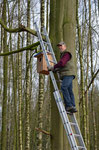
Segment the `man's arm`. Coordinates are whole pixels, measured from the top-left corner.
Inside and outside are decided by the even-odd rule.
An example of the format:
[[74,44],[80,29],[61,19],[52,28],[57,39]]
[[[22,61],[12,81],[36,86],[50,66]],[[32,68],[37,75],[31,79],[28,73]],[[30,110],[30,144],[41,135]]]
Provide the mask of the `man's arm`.
[[64,67],[67,62],[71,59],[71,57],[70,53],[66,53],[60,60],[57,64],[52,67],[51,65],[48,69],[50,71],[55,71],[59,68]]
[[55,66],[54,64],[54,69],[64,67],[67,62],[71,59],[71,57],[70,53],[66,53],[60,60]]

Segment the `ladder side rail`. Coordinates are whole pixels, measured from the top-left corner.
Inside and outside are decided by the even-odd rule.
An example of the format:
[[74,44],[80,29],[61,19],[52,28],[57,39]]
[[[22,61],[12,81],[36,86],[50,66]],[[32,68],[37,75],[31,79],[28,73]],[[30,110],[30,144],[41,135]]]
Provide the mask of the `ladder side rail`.
[[[50,63],[49,63],[47,54],[43,41],[42,37],[39,31],[36,23],[35,24],[35,25],[37,32],[38,37],[43,51],[43,53],[45,57],[45,59],[47,63],[47,67],[51,66],[50,65]],[[55,78],[52,73],[52,71],[50,71],[50,76],[52,77],[53,85],[55,90],[59,90],[58,89]],[[54,84],[55,84],[55,85],[54,86]]]
[[38,37],[43,51],[45,57],[46,63],[47,61],[47,66],[50,66],[50,64],[48,60],[48,56],[47,56],[45,47],[43,41],[42,37],[39,31],[36,23],[35,24],[35,25],[37,32]]
[[[62,119],[63,125],[66,132],[67,133],[67,137],[71,146],[72,150],[79,150],[77,149],[77,144],[75,140],[73,133],[71,131],[69,126],[69,122],[67,123],[66,120],[63,119],[66,118],[66,117],[64,113],[60,113],[61,119]],[[72,133],[70,134],[70,133]],[[72,135],[71,135],[72,134]],[[76,143],[76,144],[75,143]]]
[[[45,47],[43,41],[42,37],[39,31],[36,23],[35,24],[35,25],[37,32],[38,37],[43,51],[45,58],[45,59],[47,63],[47,67],[51,66],[50,65],[49,61]],[[54,76],[52,71],[49,72],[49,73],[51,77],[52,82],[55,90],[58,90],[58,87]],[[52,49],[52,51],[53,51],[53,50]],[[55,57],[55,59],[56,59],[56,58]]]
[[[72,114],[74,115],[70,117],[72,121],[76,123],[77,126],[74,126],[74,128],[77,133],[75,134],[79,134],[81,138],[79,139],[77,140],[79,140],[79,144],[83,145],[85,148],[85,150],[87,150],[82,136],[78,123],[76,119],[75,114]],[[81,139],[81,140],[80,141],[80,139]]]
[[[69,132],[67,126],[65,124],[64,119],[62,113],[60,113],[60,114],[64,128],[67,134],[68,139],[72,149],[73,145],[73,143],[74,143],[68,135],[69,135]],[[61,109],[58,107],[60,107],[59,103],[56,102],[58,109]],[[72,150],[74,150],[73,148]],[[76,148],[75,150],[77,150]]]
[[[72,118],[73,122],[75,122],[77,126],[75,126],[75,130],[77,131],[77,135],[78,133],[81,137],[83,139],[79,126],[75,116],[75,115],[74,113],[72,117],[71,115],[71,120]],[[85,145],[85,144],[83,140],[82,139],[83,143],[84,147]]]
[[[76,149],[79,150],[80,147],[83,147],[82,150],[87,150],[84,142],[84,143],[83,138],[81,134],[79,134],[79,137],[77,138],[79,143],[79,145],[77,143],[75,138],[75,134],[73,133],[73,131],[72,131],[73,137],[72,138],[73,138],[72,144],[75,140],[76,144],[75,145],[77,145],[75,146]],[[77,131],[77,130],[79,130],[79,126],[76,127],[75,125],[74,128],[76,128],[75,130]],[[67,128],[66,128],[66,125],[63,123],[65,129],[65,131]],[[71,138],[67,135],[68,139]],[[70,127],[72,126],[69,124]],[[66,114],[67,115],[67,113]],[[71,129],[72,130],[72,128]],[[65,117],[66,117],[66,116]],[[69,122],[70,123],[70,122]],[[78,135],[78,134],[77,134]],[[70,141],[70,140],[69,140]],[[73,150],[74,150],[74,149]]]
[[[52,57],[53,59],[56,64],[57,64],[57,61],[52,47],[50,40],[48,36],[48,34],[45,27],[43,27],[43,31],[46,38],[46,40],[48,44],[47,44],[49,51],[50,53],[51,51]],[[58,72],[57,73],[58,78],[60,81],[60,76]]]
[[[48,34],[45,27],[44,26],[43,31],[46,38],[46,41],[49,43],[48,46],[49,49],[52,54],[53,59],[56,63],[57,65],[57,62],[54,51],[53,50],[50,40],[48,36]],[[57,76],[60,81],[60,76],[58,72],[57,71]]]
[[[52,79],[53,84],[54,88],[57,91],[57,89],[55,85],[55,83],[56,81],[52,71],[50,72],[50,75]],[[80,144],[83,145],[85,148],[84,141],[82,140],[82,142],[80,141]],[[67,119],[68,117],[66,116],[67,114],[66,114],[64,118],[66,117]],[[57,100],[56,102],[58,106]],[[77,126],[79,128],[78,123]],[[82,139],[82,135],[80,134]],[[61,109],[58,107],[59,110]],[[66,129],[66,126],[65,126],[65,129]],[[59,93],[59,95],[61,94]],[[78,122],[76,121],[76,123]],[[61,108],[62,111],[62,108]],[[62,97],[60,96],[60,97]],[[64,108],[64,109],[66,109]],[[77,130],[78,131],[78,129]],[[55,80],[55,81],[54,80]],[[57,84],[56,84],[57,85]],[[61,102],[62,103],[62,102]],[[63,107],[64,107],[64,106]],[[61,114],[61,113],[60,114]],[[62,118],[63,119],[63,118]],[[75,138],[74,138],[75,139]]]
[[[36,23],[35,24],[35,25],[37,32],[38,37],[43,51],[45,58],[46,61],[47,63],[48,68],[50,65],[49,61],[46,50],[44,45],[43,40],[39,31]],[[58,90],[58,87],[54,76],[52,71],[49,72],[49,73],[51,77],[52,81],[55,91]]]
[[53,85],[55,91],[58,91],[58,87],[55,79],[54,74],[52,71],[49,72]]
[[[68,139],[71,146],[72,150],[78,150],[77,144],[75,138],[73,134],[72,128],[71,128],[67,114],[65,110],[65,108],[62,101],[61,96],[59,99],[55,93],[54,91],[54,95],[57,106],[59,110],[60,115],[63,123],[63,125],[67,134]],[[58,99],[60,100],[57,100]]]
[[48,43],[49,43],[48,46],[48,47],[50,51],[53,55],[52,56],[54,61],[57,63],[57,61],[52,47],[51,44],[50,40],[46,31],[45,27],[43,28],[44,34],[45,36]]

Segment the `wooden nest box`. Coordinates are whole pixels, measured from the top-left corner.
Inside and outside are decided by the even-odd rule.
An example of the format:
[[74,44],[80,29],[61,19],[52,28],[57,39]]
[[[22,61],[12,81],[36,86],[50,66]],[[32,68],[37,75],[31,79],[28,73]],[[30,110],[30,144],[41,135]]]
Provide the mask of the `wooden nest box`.
[[[49,73],[48,68],[47,70],[47,65],[44,54],[42,53],[44,52],[41,52],[37,53],[34,57],[38,58],[37,59],[37,72],[43,74],[48,75]],[[51,56],[50,52],[47,52],[48,59],[49,59],[51,67],[52,66],[54,66],[54,63],[50,61],[53,61],[52,54]]]

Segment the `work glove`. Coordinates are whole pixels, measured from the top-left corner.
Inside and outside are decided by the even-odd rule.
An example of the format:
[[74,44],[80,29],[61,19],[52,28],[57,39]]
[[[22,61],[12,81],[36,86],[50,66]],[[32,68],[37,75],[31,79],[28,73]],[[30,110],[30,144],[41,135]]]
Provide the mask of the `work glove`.
[[48,68],[48,71],[54,71],[54,66],[50,66],[46,68]]

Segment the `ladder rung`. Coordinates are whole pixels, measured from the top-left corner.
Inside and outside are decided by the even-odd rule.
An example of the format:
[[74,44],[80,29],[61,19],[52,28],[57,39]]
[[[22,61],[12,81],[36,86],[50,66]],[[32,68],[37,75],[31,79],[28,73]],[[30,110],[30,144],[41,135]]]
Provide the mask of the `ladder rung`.
[[42,32],[40,33],[45,36],[46,36],[46,34]]
[[75,137],[82,137],[78,134],[74,134]]
[[52,55],[54,54],[49,51],[46,51],[50,54]]
[[77,126],[77,124],[72,122],[69,123],[72,125]]
[[81,146],[76,146],[79,148],[77,149],[86,150],[85,147]]
[[46,52],[52,55],[54,54],[52,53],[51,52],[47,50]]
[[[56,80],[57,83],[62,83],[62,80]],[[62,93],[62,91],[60,90],[58,91]]]
[[52,60],[49,60],[49,62],[51,62],[55,64],[56,64],[56,62]]
[[50,45],[50,43],[43,41],[44,43]]
[[74,114],[68,111],[65,112],[69,115],[73,115]]

